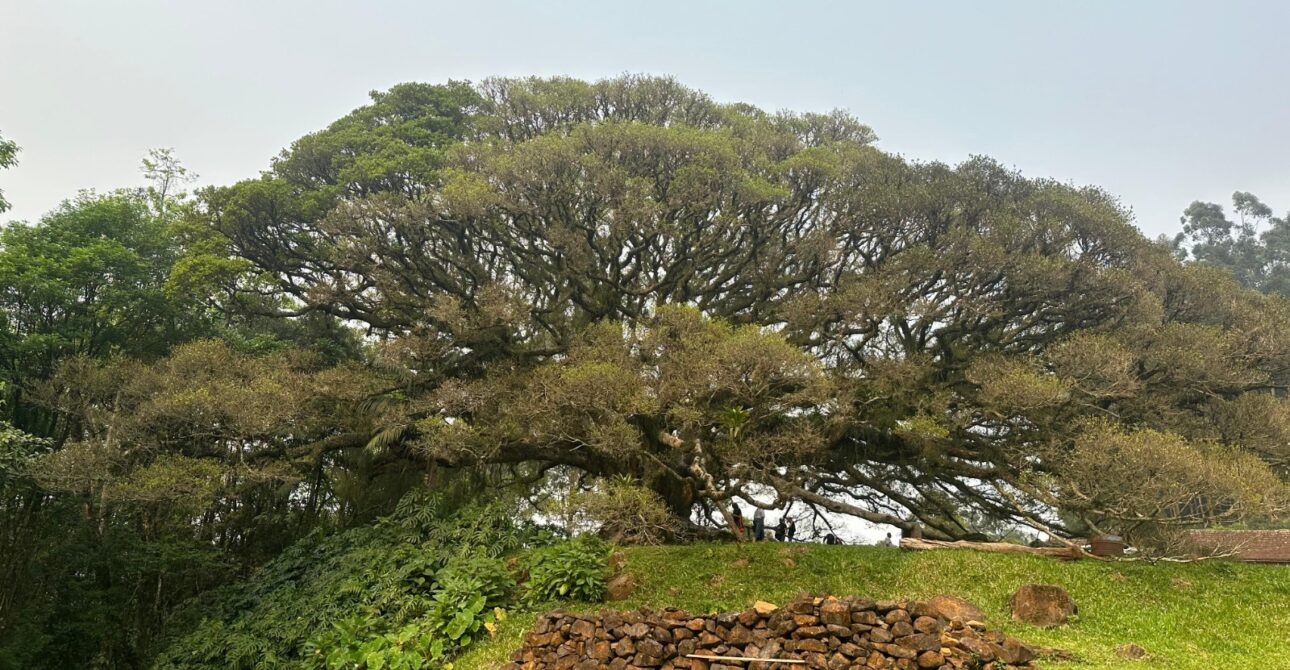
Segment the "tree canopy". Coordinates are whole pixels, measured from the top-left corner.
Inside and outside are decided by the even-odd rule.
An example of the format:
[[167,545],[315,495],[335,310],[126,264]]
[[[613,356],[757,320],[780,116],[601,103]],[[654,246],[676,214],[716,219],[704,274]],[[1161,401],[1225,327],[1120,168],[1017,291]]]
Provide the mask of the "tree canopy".
[[[1130,514],[1094,495],[1070,495],[1074,472],[1102,467],[1079,457],[1089,420],[1110,420],[1135,441],[1169,440],[1201,464],[1225,458],[1221,444],[1258,454],[1255,470],[1281,467],[1279,436],[1258,445],[1217,428],[1233,413],[1257,412],[1268,425],[1284,410],[1286,307],[1197,267],[1184,267],[1141,237],[1116,201],[1104,192],[1021,176],[984,157],[956,166],[910,162],[875,149],[872,130],[845,114],[770,114],[746,105],[720,104],[667,78],[628,77],[593,83],[560,79],[492,80],[479,85],[400,85],[325,130],[298,140],[262,178],[202,192],[200,210],[220,243],[217,253],[192,265],[231,268],[209,275],[226,301],[287,316],[319,312],[362,325],[399,381],[396,401],[384,405],[373,447],[447,468],[499,463],[573,467],[598,475],[628,475],[649,483],[683,519],[698,509],[718,516],[733,499],[758,504],[754,489],[773,490],[777,508],[792,500],[946,538],[969,534],[974,513],[1067,532],[1041,508],[1070,508],[1083,526],[1115,531],[1199,520],[1178,509],[1208,509],[1204,521],[1281,508],[1280,492],[1254,500],[1239,490],[1163,502],[1155,515]],[[1129,462],[1107,478],[1137,476]]]

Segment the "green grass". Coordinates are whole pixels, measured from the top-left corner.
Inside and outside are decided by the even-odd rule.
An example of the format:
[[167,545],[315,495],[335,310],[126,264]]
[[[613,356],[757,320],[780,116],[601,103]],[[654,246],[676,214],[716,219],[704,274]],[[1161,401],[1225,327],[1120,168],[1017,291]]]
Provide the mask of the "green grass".
[[[889,548],[767,543],[752,545],[708,545],[626,548],[626,571],[636,576],[642,584],[631,599],[610,605],[617,608],[678,606],[699,614],[741,609],[760,599],[780,603],[803,591],[882,598],[924,598],[942,593],[968,598],[988,613],[988,622],[1030,643],[1069,650],[1080,658],[1074,662],[1043,661],[1043,667],[1054,670],[1129,668],[1184,670],[1290,668],[1290,566],[1248,565],[1214,561],[1189,564],[1146,564],[1138,562],[1059,561],[1047,558],[962,551],[907,552]],[[1007,599],[1018,586],[1028,583],[1049,583],[1064,586],[1080,606],[1077,618],[1065,626],[1044,630],[1014,623],[1008,618]],[[470,649],[456,664],[456,670],[495,670],[506,663],[535,619],[534,612],[516,612],[502,625],[497,638]],[[1132,663],[1115,657],[1114,647],[1131,642],[1143,646],[1152,656]],[[592,611],[604,605],[571,605],[566,609]]]

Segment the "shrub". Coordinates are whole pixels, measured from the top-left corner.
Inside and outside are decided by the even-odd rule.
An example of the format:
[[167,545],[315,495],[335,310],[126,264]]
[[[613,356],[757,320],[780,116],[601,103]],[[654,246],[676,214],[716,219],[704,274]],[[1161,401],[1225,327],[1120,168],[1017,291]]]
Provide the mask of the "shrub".
[[527,598],[533,603],[563,600],[598,602],[603,599],[609,570],[608,563],[609,547],[601,540],[591,535],[583,535],[578,538],[535,550],[530,556],[528,565],[529,575]]

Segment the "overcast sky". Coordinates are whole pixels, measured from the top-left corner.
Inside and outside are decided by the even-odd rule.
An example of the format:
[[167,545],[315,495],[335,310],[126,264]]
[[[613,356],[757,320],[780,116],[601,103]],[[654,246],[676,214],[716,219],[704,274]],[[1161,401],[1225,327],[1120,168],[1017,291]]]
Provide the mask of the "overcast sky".
[[364,103],[367,92],[403,81],[475,80],[492,75],[565,75],[593,79],[628,72],[670,74],[722,101],[746,101],[768,109],[848,110],[877,130],[882,148],[911,157],[956,162],[972,154],[988,154],[1033,176],[1104,186],[1135,211],[1138,225],[1151,235],[1177,230],[1179,212],[1194,199],[1225,202],[1236,189],[1256,192],[1280,214],[1290,206],[1290,2],[1033,2],[760,2],[458,1],[453,2],[212,0],[203,2],[0,0],[0,133],[22,145],[19,167],[0,173],[0,186],[15,208],[4,217],[33,220],[79,189],[136,185],[139,160],[149,147],[171,147],[208,184],[255,176],[282,147]]

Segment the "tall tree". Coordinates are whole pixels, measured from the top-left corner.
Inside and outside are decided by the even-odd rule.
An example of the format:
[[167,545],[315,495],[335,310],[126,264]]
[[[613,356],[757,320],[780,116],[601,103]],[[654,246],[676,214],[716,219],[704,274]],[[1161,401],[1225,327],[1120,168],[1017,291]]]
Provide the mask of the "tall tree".
[[1238,191],[1232,195],[1232,210],[1236,215],[1236,221],[1229,220],[1222,206],[1214,203],[1194,202],[1186,209],[1181,220],[1182,230],[1170,243],[1180,258],[1227,269],[1243,286],[1266,292],[1272,292],[1290,297],[1290,216],[1275,217],[1272,209],[1252,194]]
[[10,382],[12,415],[17,425],[41,434],[51,429],[20,400],[26,384],[49,378],[59,360],[74,355],[101,357],[117,354],[147,359],[164,354],[169,343],[185,340],[184,330],[193,327],[191,314],[168,299],[163,288],[179,250],[168,237],[163,223],[151,215],[146,205],[129,193],[85,197],[66,203],[34,225],[15,223],[0,231],[0,318],[4,324],[0,342],[0,373]]
[[[1082,421],[1111,416],[1124,430],[1153,429],[1185,446],[1197,475],[1228,457],[1204,446],[1215,441],[1247,448],[1239,436],[1213,431],[1215,417],[1249,409],[1270,417],[1285,411],[1287,306],[1246,293],[1215,275],[1185,269],[1139,235],[1115,200],[1101,191],[1024,178],[985,158],[954,166],[910,163],[875,149],[871,130],[845,114],[768,114],[747,105],[724,105],[668,79],[628,77],[589,84],[565,79],[492,80],[476,87],[402,85],[287,151],[263,178],[203,192],[201,208],[216,244],[190,264],[225,292],[225,300],[287,315],[319,312],[366,324],[399,382],[381,405],[386,426],[370,443],[392,455],[419,455],[431,466],[518,463],[634,476],[653,486],[681,517],[769,487],[780,506],[790,500],[945,537],[964,536],[982,514],[1063,532],[1053,507],[1067,508],[1085,524],[1136,531],[1280,508],[1279,483],[1258,505],[1238,486],[1203,519],[1176,513],[1197,500],[1159,502],[1153,515],[1094,496],[1071,496],[1069,471],[1096,467],[1081,447]],[[1249,466],[1267,475],[1285,454],[1268,439]],[[612,356],[599,334],[605,322],[627,334]],[[660,369],[673,357],[700,368],[668,377]],[[782,353],[782,344],[813,360],[814,374]],[[829,393],[805,392],[812,374],[826,377]],[[682,328],[671,305],[687,306],[697,315]]]

